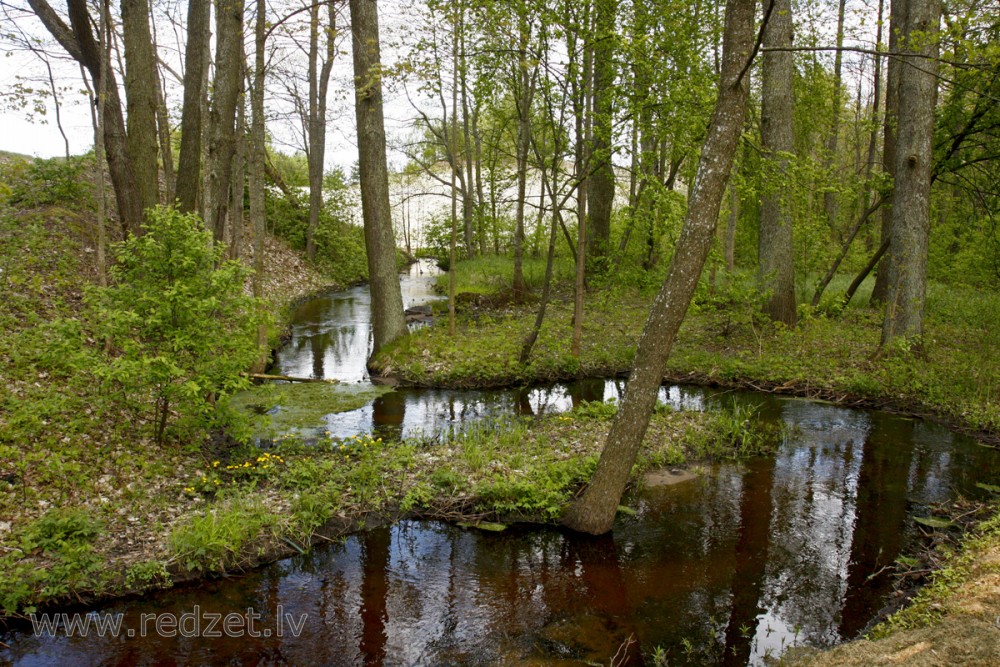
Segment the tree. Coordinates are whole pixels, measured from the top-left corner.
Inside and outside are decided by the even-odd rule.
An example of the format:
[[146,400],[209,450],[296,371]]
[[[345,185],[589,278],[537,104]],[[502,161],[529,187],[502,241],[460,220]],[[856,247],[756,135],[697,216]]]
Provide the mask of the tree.
[[202,135],[202,101],[205,93],[203,83],[206,79],[208,65],[210,6],[210,0],[189,0],[187,18],[187,41],[185,47],[185,69],[183,83],[183,100],[181,126],[181,135],[176,192],[179,209],[184,212],[196,212],[201,179]]
[[[265,181],[266,139],[264,107],[266,25],[266,0],[256,0],[256,15],[254,29],[255,58],[250,88],[251,118],[249,141],[248,176],[250,217],[254,233],[253,279],[252,286],[254,297],[260,299],[263,295],[264,274],[265,214]],[[258,350],[267,350],[267,326],[259,323],[257,334]],[[257,371],[262,371],[267,361],[266,355],[261,355],[254,366]]]
[[103,129],[106,154],[110,176],[114,188],[119,217],[124,233],[140,234],[143,214],[134,168],[129,157],[128,137],[116,80],[112,68],[102,65],[104,58],[92,31],[92,20],[85,0],[68,0],[69,27],[45,0],[27,0],[30,6],[49,32],[71,57],[86,69],[92,80],[94,90],[107,90],[102,100],[104,116]]
[[882,336],[883,346],[898,338],[918,343],[922,334],[927,282],[927,266],[930,223],[930,194],[933,159],[933,143],[937,86],[938,35],[941,12],[941,0],[909,0],[903,37],[901,65],[899,76],[898,109],[899,122],[895,156],[895,178],[888,272],[888,290]]
[[350,0],[349,4],[352,27],[352,45],[355,82],[355,103],[359,156],[360,185],[372,305],[373,355],[389,343],[407,334],[396,262],[396,250],[392,227],[385,148],[385,134],[382,101],[382,78],[377,7],[376,0]]
[[[886,82],[886,104],[884,118],[883,153],[883,168],[890,177],[895,178],[895,161],[897,141],[900,72],[902,66],[902,59],[895,57],[888,58]],[[871,297],[872,305],[881,304],[886,300],[889,288],[889,278],[887,257],[891,256],[891,235],[894,199],[891,195],[882,212],[881,238],[884,249],[881,263],[876,262],[876,278]],[[903,33],[905,29],[909,0],[891,0],[890,5],[889,39],[888,43],[889,53],[899,53]]]
[[626,389],[593,478],[583,494],[565,513],[562,522],[571,529],[596,534],[610,530],[623,492],[646,431],[673,341],[689,306],[714,238],[717,220],[744,119],[749,91],[747,76],[752,55],[755,0],[727,0],[721,71],[716,108],[709,125],[680,238],[665,280],[653,304],[638,346]]
[[217,244],[225,239],[225,227],[229,208],[233,158],[236,148],[236,109],[242,89],[243,71],[243,0],[216,0],[216,20],[217,30],[214,90],[208,121],[208,150],[206,158],[206,169],[208,181],[205,210],[205,223]]
[[[794,148],[793,112],[794,108],[793,80],[794,76],[793,55],[789,50],[769,50],[763,54],[761,130],[764,150],[776,173],[762,195],[758,252],[759,262],[759,280],[762,291],[768,295],[763,310],[772,320],[794,325],[797,318],[793,267],[792,216],[786,183],[791,155]],[[792,45],[792,20],[790,0],[771,0],[772,4],[769,19],[764,29],[763,45],[769,49],[789,49]]]
[[322,191],[325,155],[327,95],[335,53],[336,17],[335,5],[332,0],[325,3],[328,11],[327,25],[322,31],[325,37],[325,56],[320,66],[319,62],[320,4],[313,5],[310,11],[310,34],[308,74],[309,78],[308,127],[308,162],[310,198],[309,203],[309,219],[307,229],[306,252],[309,259],[315,259],[316,246],[314,236],[319,223],[320,210],[322,206]]
[[145,236],[134,236],[117,247],[112,286],[98,291],[94,297],[100,324],[99,332],[117,353],[101,373],[135,404],[137,410],[150,410],[150,393],[153,399],[151,422],[156,443],[163,443],[173,411],[179,408],[182,415],[202,424],[214,409],[215,396],[244,388],[248,381],[240,375],[257,357],[255,334],[257,308],[253,299],[242,292],[247,270],[240,262],[222,262],[223,247],[212,245],[210,235],[197,217],[162,208],[150,209]]
[[135,176],[141,209],[145,211],[158,203],[159,186],[157,160],[158,153],[156,115],[158,105],[157,74],[154,46],[150,29],[150,13],[148,0],[121,0],[122,30],[126,68],[124,83],[127,111],[128,152]]
[[591,151],[592,173],[588,181],[589,191],[587,195],[589,212],[588,252],[591,258],[602,258],[607,255],[610,238],[611,221],[615,192],[615,177],[612,162],[612,130],[615,70],[614,61],[617,0],[595,0],[596,33],[594,39],[593,94],[593,135]]

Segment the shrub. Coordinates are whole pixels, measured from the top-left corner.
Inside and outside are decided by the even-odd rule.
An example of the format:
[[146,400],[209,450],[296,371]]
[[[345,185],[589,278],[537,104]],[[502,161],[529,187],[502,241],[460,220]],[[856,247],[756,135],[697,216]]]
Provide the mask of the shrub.
[[175,409],[194,425],[207,426],[216,415],[215,398],[247,387],[247,380],[240,375],[258,356],[255,339],[260,310],[255,300],[244,294],[243,285],[248,270],[237,262],[221,262],[224,248],[212,244],[211,234],[204,230],[198,217],[158,207],[150,211],[144,235],[128,239],[115,247],[117,263],[111,270],[114,286],[94,291],[90,296],[99,320],[97,332],[114,352],[112,357],[98,375],[121,391],[134,411],[151,416],[156,441],[162,444]]
[[37,159],[25,165],[14,163],[2,169],[3,180],[7,182],[9,187],[8,200],[11,205],[26,208],[48,205],[60,204],[74,208],[92,205],[91,190],[90,184],[84,177],[85,171],[94,165],[91,156],[67,158]]

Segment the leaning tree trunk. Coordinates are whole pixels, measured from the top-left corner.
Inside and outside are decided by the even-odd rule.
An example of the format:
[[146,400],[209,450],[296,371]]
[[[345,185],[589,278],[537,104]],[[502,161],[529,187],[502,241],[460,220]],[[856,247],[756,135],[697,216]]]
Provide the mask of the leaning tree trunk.
[[716,224],[745,115],[749,90],[747,72],[752,50],[755,0],[727,0],[719,95],[702,152],[680,238],[666,278],[654,302],[638,347],[626,390],[593,478],[583,495],[566,512],[562,522],[571,529],[597,534],[610,530],[619,503],[648,425],[673,341],[692,298],[714,238]]
[[396,250],[392,226],[386,160],[385,133],[383,111],[378,17],[376,0],[350,0],[349,6],[352,23],[352,41],[355,82],[355,93],[361,194],[372,306],[373,332],[373,354],[394,340],[407,334],[396,262]]
[[[793,55],[790,50],[766,52],[763,57],[762,78],[762,104],[761,119],[763,148],[777,171],[776,186],[772,185],[762,197],[758,253],[759,259],[759,278],[761,290],[768,295],[763,312],[774,321],[779,321],[791,326],[797,321],[793,266],[792,212],[786,185],[790,154],[794,149],[793,114],[793,80],[794,74]],[[790,0],[773,0],[773,5],[764,32],[764,46],[776,49],[790,49],[792,45],[792,21]]]
[[888,271],[888,290],[882,336],[882,345],[897,339],[918,340],[922,334],[926,295],[928,250],[930,219],[930,193],[933,152],[934,114],[937,95],[938,44],[937,39],[941,13],[941,0],[910,0],[906,20],[903,66],[900,71],[898,109],[899,120],[895,160],[895,177]]

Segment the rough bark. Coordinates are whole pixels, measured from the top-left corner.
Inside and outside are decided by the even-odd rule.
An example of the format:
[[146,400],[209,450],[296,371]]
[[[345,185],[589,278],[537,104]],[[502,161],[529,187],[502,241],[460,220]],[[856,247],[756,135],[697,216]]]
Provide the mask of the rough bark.
[[[264,89],[265,74],[266,0],[257,0],[254,34],[255,54],[251,91],[251,121],[249,141],[248,177],[249,191],[249,209],[254,235],[253,281],[252,286],[254,296],[261,299],[263,295],[265,222],[265,180],[264,176],[266,155],[265,148]],[[258,328],[257,344],[262,354],[254,370],[261,371],[265,367],[267,358],[267,326],[261,323]]]
[[589,210],[588,253],[591,258],[602,258],[607,256],[609,249],[611,221],[615,192],[615,178],[612,162],[612,122],[615,72],[614,63],[615,25],[617,0],[595,0],[596,39],[594,45],[593,86],[593,136],[591,152],[591,175],[588,180],[589,191],[587,196]]
[[216,0],[216,21],[217,29],[214,92],[208,120],[208,150],[206,164],[208,187],[206,194],[206,226],[212,233],[216,243],[223,242],[229,206],[233,156],[235,152],[235,130],[236,108],[242,86],[243,0]]
[[158,205],[159,197],[157,156],[158,152],[157,114],[158,102],[157,98],[158,80],[153,42],[150,27],[150,13],[148,0],[121,0],[123,42],[126,67],[124,86],[126,98],[128,145],[129,157],[135,174],[142,211]]
[[530,37],[530,24],[523,8],[519,17],[519,39],[516,78],[518,82],[517,110],[518,124],[516,151],[517,195],[515,214],[515,228],[513,240],[514,267],[513,282],[513,295],[516,302],[523,300],[526,290],[523,278],[523,250],[525,234],[524,220],[525,216],[528,162],[528,155],[531,137],[531,111],[536,79],[533,73],[529,71],[527,50]]
[[382,94],[378,17],[376,0],[349,0],[352,28],[352,39],[361,195],[372,304],[373,353],[407,333],[397,270],[388,185]]
[[[844,39],[844,28],[846,0],[839,0],[836,40],[837,51],[835,53],[833,101],[830,133],[827,142],[827,161],[826,166],[831,175],[835,176],[839,143],[840,123],[842,108],[842,69],[843,57],[841,49]],[[838,193],[833,188],[824,194],[824,208],[831,230],[837,231],[837,220],[839,213]]]
[[[316,5],[311,12],[310,23],[308,140],[308,162],[310,195],[306,247],[307,257],[315,259],[315,235],[322,206],[322,192],[325,155],[327,96],[335,53],[335,40],[336,18],[334,2],[325,3],[328,11],[328,25],[321,31],[320,18],[320,5]],[[319,43],[320,31],[325,35],[325,53],[323,63],[319,65]]]
[[210,15],[210,0],[189,0],[187,18],[188,36],[185,51],[184,87],[181,124],[181,136],[176,187],[176,194],[179,210],[186,212],[196,212],[201,179],[202,99],[205,93],[203,83],[208,63],[208,39]]
[[[895,162],[897,138],[899,103],[899,92],[901,61],[898,57],[888,58],[886,81],[886,105],[884,119],[883,158],[883,168],[890,178],[895,178]],[[889,244],[883,259],[876,267],[876,278],[870,301],[873,306],[884,303],[887,297],[889,288],[888,259],[892,253],[891,234],[894,203],[894,196],[890,194],[882,213],[881,242]],[[909,0],[891,0],[890,5],[889,52],[896,53],[900,50],[900,39],[905,27]]]
[[233,175],[232,191],[232,198],[230,208],[232,221],[227,252],[230,259],[239,259],[241,253],[245,220],[244,215],[244,203],[247,166],[247,137],[245,119],[245,106],[242,102],[238,107],[237,116],[237,132],[232,171]]
[[672,344],[692,298],[714,238],[717,220],[745,115],[749,88],[743,69],[752,54],[755,0],[727,0],[723,44],[722,69],[718,99],[707,133],[680,238],[663,286],[655,299],[638,347],[626,389],[593,478],[582,496],[566,512],[562,522],[571,529],[596,534],[610,531],[616,511],[649,422]]
[[127,132],[116,80],[112,68],[101,66],[102,60],[100,49],[92,31],[90,13],[84,0],[68,0],[67,4],[70,26],[66,25],[45,0],[28,0],[29,5],[49,32],[66,52],[85,68],[90,76],[95,90],[105,90],[103,97],[103,132],[106,156],[123,233],[140,234],[143,215],[135,175],[129,156]]
[[930,193],[933,153],[934,114],[937,96],[937,37],[941,13],[941,0],[909,0],[903,50],[907,55],[903,57],[899,81],[899,120],[895,159],[895,178],[888,272],[888,289],[882,337],[883,345],[895,339],[915,339],[922,335],[927,283],[927,268],[930,219]]
[[169,116],[166,104],[165,92],[162,85],[162,78],[157,67],[156,71],[157,77],[157,104],[156,117],[164,186],[161,195],[161,203],[168,205],[173,204],[176,194],[176,174],[174,166],[171,137],[171,130]]
[[[797,316],[794,285],[791,205],[784,187],[772,187],[762,195],[758,252],[759,260],[759,281],[762,292],[769,294],[762,311],[773,320],[794,326]],[[763,55],[761,127],[763,147],[777,174],[776,180],[782,182],[788,170],[790,153],[794,150],[793,109],[794,100],[793,85],[794,74],[793,55],[790,51],[768,51]],[[773,0],[774,5],[764,31],[763,43],[765,47],[775,49],[789,49],[792,44],[791,0]]]

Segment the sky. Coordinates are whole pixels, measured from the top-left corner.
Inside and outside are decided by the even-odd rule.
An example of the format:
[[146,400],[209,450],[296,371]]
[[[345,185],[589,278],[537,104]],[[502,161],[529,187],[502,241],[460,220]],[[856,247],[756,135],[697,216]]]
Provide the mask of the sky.
[[[65,143],[57,128],[52,103],[48,101],[48,114],[30,121],[22,110],[11,110],[9,93],[22,77],[31,77],[30,85],[39,86],[46,71],[38,57],[30,52],[3,53],[0,46],[0,82],[0,149],[40,157],[51,157],[65,154]],[[331,86],[330,118],[327,135],[327,168],[339,166],[348,171],[358,158],[354,130],[353,95],[349,92],[353,77],[348,43],[344,40],[335,64]],[[80,154],[93,146],[93,129],[79,68],[65,56],[52,64],[57,86],[62,89],[62,123],[68,138],[71,153]],[[400,56],[401,49],[391,45],[407,41],[407,30],[414,25],[412,0],[385,0],[379,3],[383,42],[383,59],[388,64]],[[405,136],[416,114],[401,89],[387,91],[385,109],[387,131],[391,139]],[[798,4],[803,10],[796,18],[798,22],[809,22],[822,31],[828,26],[833,2],[807,2]],[[295,135],[291,124],[269,123],[269,129],[282,152],[294,153]],[[33,16],[12,17],[7,9],[0,17],[0,25],[13,20],[17,28],[25,32],[47,36]],[[168,45],[171,35],[162,35],[161,57],[176,59],[179,46]],[[856,12],[871,15],[870,0],[849,0],[849,6]],[[390,167],[401,168],[406,160],[400,151],[389,150]],[[177,15],[183,2],[165,5]],[[345,19],[338,19],[346,38]],[[59,11],[59,0],[52,2]]]
[[[11,92],[18,83],[48,90],[46,69],[39,57],[27,51],[11,52],[0,42],[0,150],[45,158],[65,155],[66,145],[57,125],[51,99],[44,100],[47,113],[29,118],[25,111],[12,108]],[[350,88],[353,78],[349,41],[342,39],[332,75],[326,157],[327,169],[337,165],[348,171],[357,159],[353,97]],[[62,124],[68,140],[71,154],[81,154],[93,147],[93,129],[85,91],[78,66],[60,52],[61,58],[52,62],[52,70],[60,96]],[[412,123],[414,112],[400,90],[386,95],[385,111],[387,132],[391,136],[403,136]],[[392,37],[407,27],[406,0],[379,3],[384,43],[395,41]],[[294,153],[296,137],[288,123],[271,122],[267,128],[274,136],[276,148],[286,153]],[[0,15],[0,28],[8,28],[2,24],[13,20],[21,31],[49,38],[41,26],[32,16],[18,16],[13,18]],[[403,167],[404,156],[391,150],[388,158],[391,166]],[[383,46],[384,61],[391,62],[399,50]],[[177,48],[165,43],[159,51],[175,55]],[[58,0],[51,2],[58,11],[63,11]],[[178,111],[174,108],[171,121],[176,124]]]

